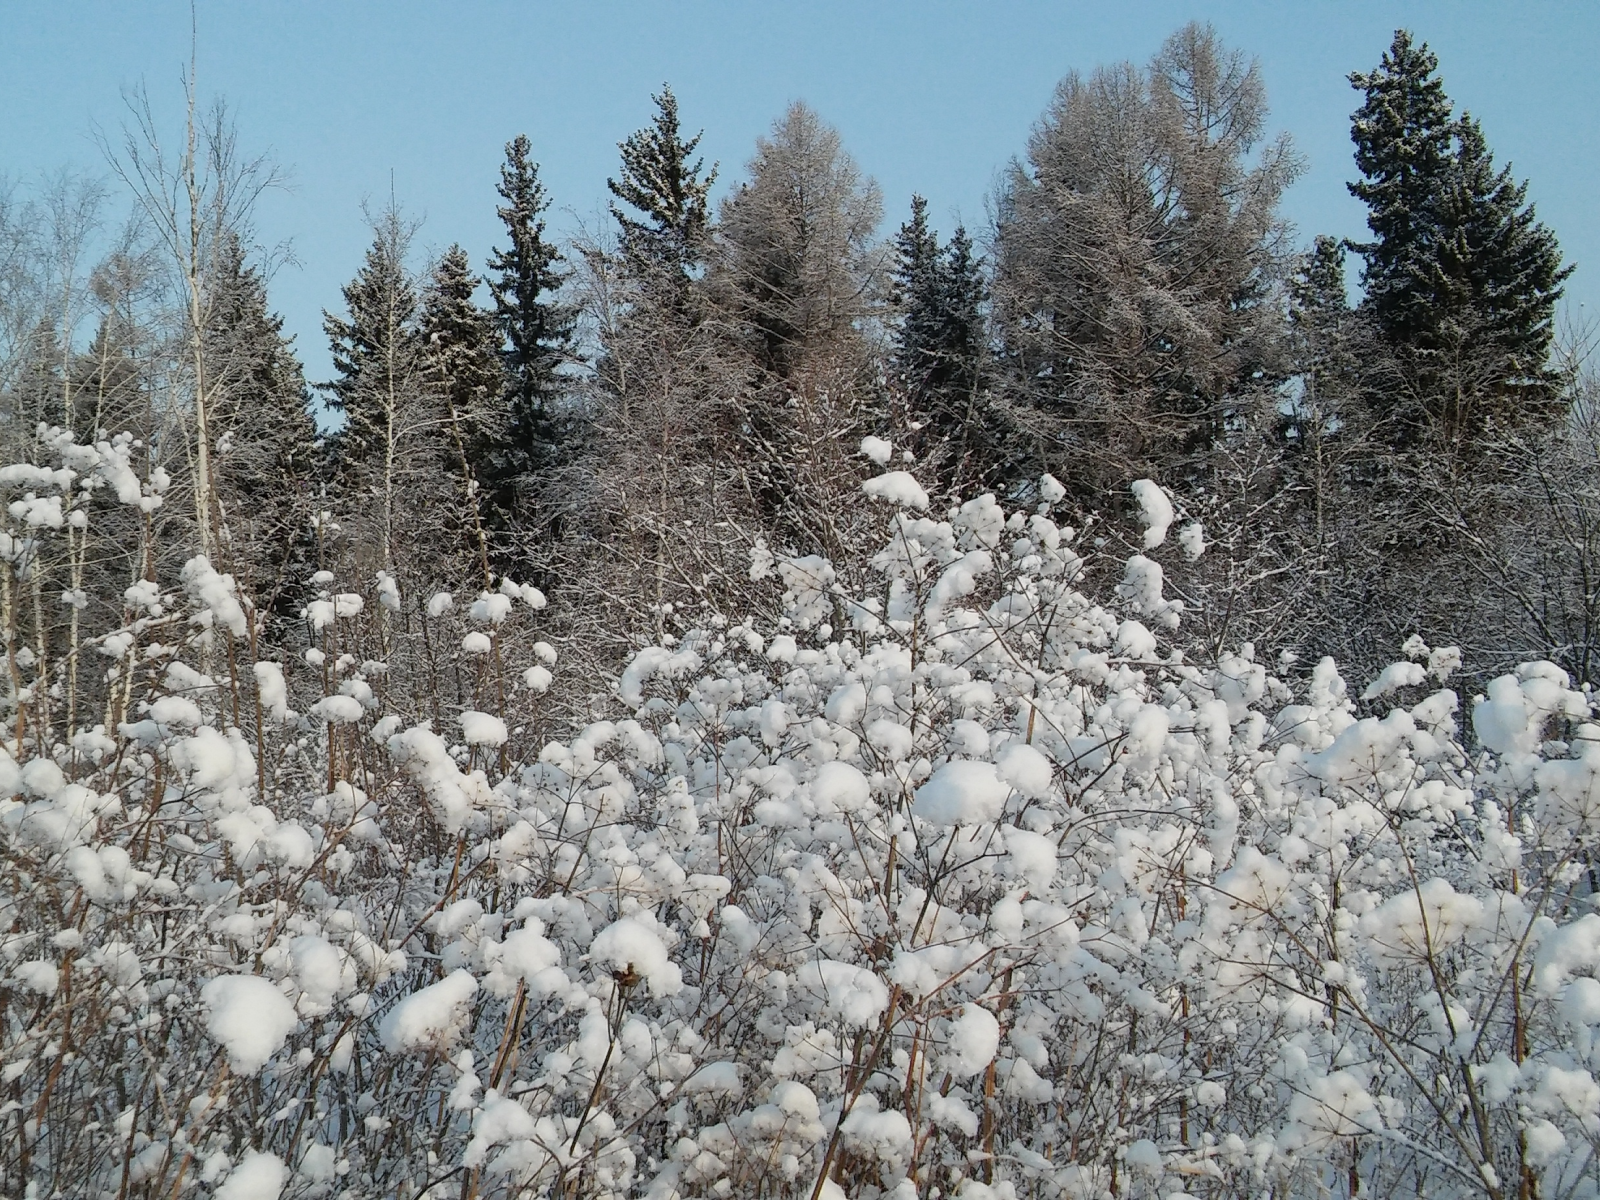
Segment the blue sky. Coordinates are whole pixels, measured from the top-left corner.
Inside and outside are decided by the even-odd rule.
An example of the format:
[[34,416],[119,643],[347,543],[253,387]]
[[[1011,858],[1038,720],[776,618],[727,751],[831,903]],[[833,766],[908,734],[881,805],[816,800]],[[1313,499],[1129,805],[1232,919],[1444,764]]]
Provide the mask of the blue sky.
[[[1344,75],[1374,66],[1397,24],[1410,27],[1436,50],[1451,99],[1477,114],[1500,161],[1511,161],[1579,271],[1567,288],[1574,305],[1600,306],[1600,238],[1590,214],[1600,174],[1600,6],[1591,3],[1095,2],[662,3],[316,2],[226,3],[198,0],[200,94],[224,94],[236,111],[244,148],[270,151],[292,176],[293,189],[267,196],[256,218],[261,243],[291,242],[299,262],[274,276],[272,294],[315,380],[328,376],[319,310],[336,305],[368,242],[361,202],[387,200],[391,175],[400,204],[425,220],[418,243],[425,252],[460,241],[480,266],[498,234],[493,189],[504,143],[520,131],[530,135],[562,229],[601,218],[619,141],[650,116],[649,94],[670,80],[689,128],[705,128],[704,153],[722,164],[723,182],[737,179],[757,137],[792,98],[804,98],[840,129],[847,147],[884,188],[887,233],[902,219],[912,191],[922,191],[946,232],[959,218],[978,228],[998,169],[1019,150],[1061,75],[1111,60],[1145,61],[1170,31],[1191,18],[1212,21],[1226,40],[1261,59],[1277,127],[1290,131],[1309,168],[1284,205],[1303,242],[1318,232],[1360,236],[1364,212],[1343,188],[1352,173],[1347,118],[1357,101]],[[0,15],[0,171],[26,181],[66,164],[103,170],[92,129],[115,133],[123,119],[122,88],[143,81],[174,129],[181,116],[180,76],[189,54],[189,4],[166,1],[3,2]]]

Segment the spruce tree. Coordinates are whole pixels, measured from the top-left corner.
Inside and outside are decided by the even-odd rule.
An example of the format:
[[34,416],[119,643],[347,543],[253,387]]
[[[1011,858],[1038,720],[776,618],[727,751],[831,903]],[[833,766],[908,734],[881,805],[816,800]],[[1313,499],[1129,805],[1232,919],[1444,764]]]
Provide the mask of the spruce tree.
[[[1567,275],[1554,234],[1537,220],[1525,183],[1516,183],[1508,168],[1497,170],[1478,123],[1469,116],[1456,119],[1437,75],[1437,58],[1402,29],[1375,72],[1350,76],[1366,99],[1353,118],[1352,130],[1362,179],[1349,187],[1369,208],[1368,223],[1376,239],[1356,247],[1364,256],[1365,308],[1398,356],[1407,377],[1407,405],[1420,402],[1422,416],[1401,422],[1404,439],[1416,437],[1419,419],[1455,446],[1483,435],[1491,423],[1505,425],[1557,411],[1562,383],[1548,365],[1555,307]],[[1390,396],[1387,408],[1402,407]]]
[[445,468],[458,478],[465,516],[461,533],[485,574],[489,568],[488,523],[503,528],[509,514],[496,506],[504,497],[481,495],[478,484],[483,473],[495,477],[502,472],[506,455],[505,393],[501,359],[501,341],[492,316],[472,300],[479,280],[471,271],[469,258],[459,245],[451,246],[436,265],[424,297],[420,323],[429,386],[442,401],[449,434]]
[[937,355],[939,328],[939,241],[928,225],[926,200],[920,195],[912,195],[910,219],[902,225],[894,240],[893,290],[892,299],[903,315],[899,329],[896,364],[901,380],[913,396],[921,393],[923,380]]
[[1560,249],[1552,232],[1537,221],[1533,206],[1526,201],[1528,184],[1515,182],[1508,167],[1497,170],[1478,123],[1467,114],[1455,125],[1456,147],[1446,189],[1438,204],[1440,238],[1431,281],[1436,310],[1442,317],[1436,339],[1439,352],[1459,351],[1488,366],[1487,392],[1478,406],[1502,421],[1513,422],[1528,416],[1550,415],[1559,409],[1560,375],[1548,367],[1554,308],[1572,268],[1562,266]]
[[247,260],[241,240],[229,234],[220,247],[207,282],[208,320],[203,334],[206,359],[211,375],[217,459],[216,485],[234,570],[242,573],[260,597],[284,612],[291,610],[296,589],[313,571],[309,531],[319,450],[302,367],[283,328],[283,319],[269,310],[265,279]]
[[355,279],[342,290],[348,316],[324,313],[324,328],[329,337],[337,377],[327,385],[331,406],[344,417],[344,425],[333,438],[341,490],[352,508],[380,525],[375,540],[381,565],[393,566],[401,490],[413,466],[405,443],[432,424],[432,414],[424,411],[422,340],[417,328],[418,298],[406,262],[412,229],[391,206],[375,223],[375,238]]
[[1278,431],[1288,444],[1307,458],[1300,466],[1303,474],[1314,474],[1318,514],[1327,483],[1322,471],[1328,440],[1351,433],[1352,407],[1361,385],[1360,328],[1365,320],[1351,311],[1347,296],[1344,262],[1346,247],[1340,240],[1320,234],[1288,280],[1288,318],[1289,348],[1295,364],[1300,389],[1284,409]]
[[545,236],[543,214],[550,206],[524,134],[508,143],[498,191],[505,203],[496,209],[509,236],[509,248],[491,253],[488,282],[504,344],[503,361],[508,413],[504,452],[492,465],[483,482],[498,496],[497,505],[508,506],[517,479],[540,471],[554,461],[560,432],[556,407],[562,387],[558,369],[569,356],[575,313],[557,297],[565,276],[558,268],[563,256]]
[[1432,284],[1437,235],[1437,202],[1445,187],[1451,159],[1452,110],[1436,72],[1438,60],[1425,45],[1415,46],[1409,31],[1399,30],[1375,72],[1350,74],[1350,83],[1365,93],[1365,101],[1351,119],[1356,161],[1363,178],[1348,185],[1352,194],[1369,206],[1368,224],[1376,240],[1355,246],[1365,259],[1362,277],[1366,307],[1387,337],[1404,344],[1416,343],[1432,326]]
[[[895,240],[895,301],[902,314],[895,353],[896,372],[912,417],[921,427],[917,441],[921,457],[933,456],[942,481],[951,486],[986,478],[1002,456],[993,428],[981,430],[991,415],[980,401],[981,377],[986,352],[983,307],[987,298],[981,264],[964,229],[958,228],[943,250],[928,225],[925,199],[913,196],[911,219],[902,226]],[[973,450],[982,448],[981,461],[973,461]]]
[[611,194],[634,211],[630,213],[612,203],[611,210],[619,225],[624,259],[635,274],[663,274],[677,287],[685,285],[700,264],[710,223],[708,197],[717,176],[716,164],[702,179],[703,159],[690,160],[703,134],[685,140],[681,135],[677,101],[669,85],[664,85],[661,93],[651,97],[658,109],[653,122],[618,145],[622,158],[621,178],[606,181]]

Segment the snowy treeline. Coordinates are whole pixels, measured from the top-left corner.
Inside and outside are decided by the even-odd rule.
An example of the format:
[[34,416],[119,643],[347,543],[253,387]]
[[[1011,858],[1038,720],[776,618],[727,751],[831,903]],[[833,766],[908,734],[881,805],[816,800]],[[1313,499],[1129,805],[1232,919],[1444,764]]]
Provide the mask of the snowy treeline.
[[[529,140],[511,141],[497,187],[505,235],[481,280],[459,246],[417,269],[417,227],[392,206],[326,327],[336,367],[320,413],[268,295],[271,263],[251,243],[249,215],[273,168],[242,155],[225,110],[194,110],[177,160],[149,102],[110,157],[136,212],[97,262],[109,202],[95,181],[62,177],[33,200],[0,199],[0,1197],[568,1197],[655,1200],[1097,1200],[1101,1197],[1588,1197],[1600,1192],[1599,720],[1592,685],[1600,634],[1600,439],[1580,347],[1560,349],[1551,322],[1567,269],[1517,184],[1445,98],[1432,55],[1402,32],[1360,90],[1353,134],[1374,241],[1294,252],[1276,207],[1299,162],[1268,119],[1256,65],[1190,25],[1150,61],[1068,76],[1000,187],[992,229],[938,236],[920,199],[894,239],[881,241],[882,195],[815,111],[792,105],[720,201],[669,89],[622,150],[609,229],[558,242]],[[1362,256],[1363,301],[1345,295],[1345,251]]]
[[[865,484],[879,543],[857,563],[756,551],[749,575],[783,613],[775,622],[731,612],[635,654],[615,685],[615,713],[540,745],[505,720],[563,668],[540,634],[544,596],[509,582],[476,597],[428,596],[420,630],[387,573],[346,592],[320,574],[304,615],[314,644],[295,660],[257,656],[260,615],[232,578],[195,556],[169,577],[127,587],[118,621],[79,628],[64,669],[12,643],[0,804],[6,1188],[16,1196],[745,1196],[1593,1195],[1597,1187],[1600,924],[1591,867],[1600,811],[1600,733],[1591,699],[1551,663],[1526,663],[1465,705],[1447,685],[1460,653],[1416,641],[1357,698],[1330,659],[1290,686],[1244,649],[1202,666],[1173,647],[1183,617],[1155,561],[1173,518],[1154,484],[1139,487],[1145,529],[1111,599],[1082,591],[1090,548],[1055,513],[1066,491],[1047,475],[1034,505],[1009,509],[986,493],[939,519],[913,476],[897,469]],[[95,543],[98,521],[145,524],[164,497],[130,471],[128,438],[83,445],[54,433],[46,461],[5,467],[4,621],[15,630],[43,561]],[[473,662],[471,707],[425,717],[416,642]],[[63,719],[62,671],[103,679],[103,695]]]

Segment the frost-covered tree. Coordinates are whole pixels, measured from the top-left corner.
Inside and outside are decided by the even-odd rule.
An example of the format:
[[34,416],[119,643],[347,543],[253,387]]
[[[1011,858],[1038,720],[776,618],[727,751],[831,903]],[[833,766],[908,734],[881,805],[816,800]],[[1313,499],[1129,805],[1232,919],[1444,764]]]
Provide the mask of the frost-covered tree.
[[755,375],[736,427],[750,495],[763,519],[794,545],[820,549],[838,545],[831,495],[851,478],[841,453],[867,432],[880,403],[875,355],[866,327],[879,311],[886,282],[886,250],[873,237],[882,213],[880,191],[843,148],[839,134],[806,105],[796,102],[758,143],[747,180],[722,202],[713,262],[707,281],[722,319]]
[[859,339],[859,324],[877,302],[883,262],[873,236],[881,217],[881,193],[842,147],[839,134],[811,109],[797,101],[759,142],[748,167],[749,177],[722,204],[719,231],[718,278],[727,304],[744,326],[755,362],[778,382],[789,381],[821,363],[851,354]]
[[1010,360],[1019,416],[1033,431],[1036,458],[1087,486],[1173,468],[1215,444],[1240,419],[1255,415],[1277,370],[1281,325],[1272,294],[1280,259],[1279,197],[1299,168],[1286,137],[1268,138],[1266,97],[1258,65],[1222,44],[1209,26],[1189,25],[1172,36],[1145,70],[1128,63],[1066,77],[1029,140],[1026,161],[1013,164],[1001,187],[996,235],[995,317]]

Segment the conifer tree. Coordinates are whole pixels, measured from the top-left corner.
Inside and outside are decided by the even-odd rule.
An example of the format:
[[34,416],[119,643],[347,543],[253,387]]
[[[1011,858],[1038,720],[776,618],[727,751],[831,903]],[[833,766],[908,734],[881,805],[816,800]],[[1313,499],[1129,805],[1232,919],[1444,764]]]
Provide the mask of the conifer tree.
[[497,476],[507,458],[505,398],[500,339],[492,316],[478,307],[472,298],[479,280],[471,271],[469,259],[460,245],[451,246],[436,265],[423,300],[421,327],[428,383],[443,402],[449,437],[446,468],[458,478],[465,516],[463,533],[484,574],[490,569],[486,519],[504,527],[508,514],[497,510],[485,513],[478,477],[481,470]]
[[912,195],[910,219],[901,226],[894,240],[893,301],[902,313],[896,359],[900,373],[913,392],[919,390],[918,384],[927,367],[925,361],[936,353],[938,334],[939,250],[938,239],[928,224],[926,199],[920,195]]
[[1561,379],[1549,366],[1554,308],[1572,268],[1563,266],[1555,234],[1537,221],[1533,206],[1526,201],[1528,184],[1515,182],[1508,167],[1497,170],[1477,121],[1467,114],[1454,127],[1456,146],[1447,187],[1440,201],[1440,239],[1431,282],[1436,312],[1448,315],[1438,336],[1440,349],[1467,348],[1475,359],[1489,358],[1492,412],[1503,421],[1558,411]]
[[[981,264],[964,229],[958,228],[943,250],[928,225],[924,198],[913,196],[911,220],[904,224],[896,238],[895,299],[903,315],[898,334],[894,363],[912,415],[921,426],[917,440],[921,458],[933,456],[944,483],[954,485],[986,476],[1003,455],[993,430],[988,408],[980,403],[981,373],[986,352],[983,307],[987,297]],[[982,462],[969,461],[980,447]]]
[[318,454],[316,430],[302,368],[283,329],[283,319],[269,310],[264,277],[247,260],[239,238],[230,234],[220,247],[208,283],[208,323],[204,333],[205,353],[212,372],[213,430],[216,434],[218,503],[234,567],[266,601],[288,596],[311,572],[308,537]]
[[558,267],[564,257],[546,237],[543,215],[549,205],[527,137],[519,134],[507,147],[498,191],[505,203],[496,209],[509,237],[509,248],[491,253],[488,282],[504,344],[503,358],[508,414],[504,453],[488,469],[483,483],[496,494],[499,507],[509,508],[515,481],[553,463],[560,434],[556,405],[562,388],[558,369],[569,357],[574,314],[557,296],[565,277]]
[[677,102],[670,86],[664,85],[661,93],[651,96],[658,109],[653,122],[618,145],[622,157],[621,179],[608,179],[607,185],[612,194],[632,210],[632,214],[613,203],[610,208],[620,228],[624,260],[635,274],[663,274],[680,290],[686,284],[702,260],[710,223],[708,197],[718,173],[715,163],[702,179],[703,159],[690,160],[703,134],[685,140],[681,134]]
[[1365,93],[1364,102],[1351,119],[1356,163],[1364,178],[1348,186],[1351,193],[1369,207],[1368,224],[1376,240],[1356,247],[1366,260],[1362,275],[1366,307],[1387,337],[1405,344],[1419,339],[1431,325],[1430,307],[1438,200],[1445,185],[1451,157],[1452,110],[1436,72],[1438,58],[1424,45],[1414,45],[1409,31],[1399,30],[1375,72],[1350,74],[1350,83]]
[[429,424],[428,414],[422,413],[422,342],[417,327],[418,299],[405,261],[413,230],[392,206],[376,220],[373,242],[355,279],[342,290],[348,315],[343,318],[324,312],[324,327],[330,340],[337,377],[327,385],[332,406],[346,421],[334,439],[341,486],[347,499],[363,510],[376,501],[378,557],[385,566],[393,563],[397,504],[403,477],[411,465],[405,457],[404,442]]
[[1350,313],[1344,267],[1345,247],[1339,240],[1325,235],[1319,235],[1290,278],[1288,316],[1295,343],[1295,357],[1306,387],[1321,393],[1331,386],[1333,377],[1344,374],[1346,369],[1338,346]]
[[1362,179],[1350,185],[1351,192],[1368,205],[1373,241],[1356,247],[1364,256],[1365,307],[1409,371],[1406,399],[1420,402],[1422,413],[1403,422],[1406,438],[1415,437],[1424,418],[1451,445],[1481,435],[1488,421],[1512,423],[1557,409],[1561,382],[1548,366],[1554,308],[1567,275],[1554,234],[1538,222],[1524,183],[1516,184],[1508,168],[1496,169],[1478,123],[1469,116],[1455,118],[1437,71],[1437,57],[1401,29],[1376,71],[1349,77],[1366,98],[1353,117],[1352,132]]
[[1273,302],[1282,234],[1278,202],[1300,167],[1286,137],[1268,137],[1266,92],[1256,62],[1224,46],[1211,27],[1191,23],[1170,37],[1147,68],[1128,63],[1067,76],[1030,138],[1026,160],[1012,164],[997,203],[993,315],[1009,369],[1010,410],[1029,437],[1033,462],[1086,491],[1144,476],[1199,472],[1230,436],[1270,412],[1282,338],[1280,306]]

